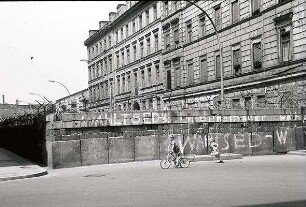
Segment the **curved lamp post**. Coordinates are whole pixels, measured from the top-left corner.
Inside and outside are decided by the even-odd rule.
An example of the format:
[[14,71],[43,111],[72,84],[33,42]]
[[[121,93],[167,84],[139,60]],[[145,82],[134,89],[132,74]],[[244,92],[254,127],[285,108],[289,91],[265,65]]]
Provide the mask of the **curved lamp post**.
[[83,62],[89,63],[89,60],[85,59],[81,59],[80,61],[85,61]]
[[65,85],[60,82],[53,80],[49,80],[49,82],[56,83],[57,83],[63,86],[67,91],[70,97],[70,95],[71,95],[68,89]]
[[50,102],[46,97],[36,93],[28,93],[31,95],[36,95],[40,97],[41,99],[46,100],[49,104]]
[[224,103],[224,91],[223,68],[222,51],[222,47],[219,35],[217,31],[217,29],[214,23],[210,17],[201,7],[196,4],[197,1],[185,0],[195,6],[203,12],[205,16],[207,16],[209,20],[213,26],[214,30],[216,34],[219,48],[220,54],[220,71],[221,87],[221,105],[225,104]]

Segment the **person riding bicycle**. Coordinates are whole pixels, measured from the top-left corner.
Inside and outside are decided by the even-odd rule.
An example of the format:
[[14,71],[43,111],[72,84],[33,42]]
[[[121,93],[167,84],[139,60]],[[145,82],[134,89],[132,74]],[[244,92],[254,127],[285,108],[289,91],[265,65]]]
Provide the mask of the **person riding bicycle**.
[[170,137],[169,138],[170,142],[168,147],[168,151],[169,153],[174,155],[175,159],[174,163],[175,163],[176,166],[178,166],[178,160],[181,155],[182,155],[179,143],[178,143],[173,134],[172,134],[168,136]]
[[214,138],[211,138],[210,141],[210,146],[212,149],[211,155],[215,156],[219,161],[219,163],[224,163],[224,162],[221,157],[218,149],[218,145]]

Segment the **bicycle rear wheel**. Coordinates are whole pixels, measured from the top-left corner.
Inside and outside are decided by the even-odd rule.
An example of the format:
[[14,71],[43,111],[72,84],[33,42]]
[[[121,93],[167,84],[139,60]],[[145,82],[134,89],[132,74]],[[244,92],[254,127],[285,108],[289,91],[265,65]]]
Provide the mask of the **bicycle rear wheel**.
[[160,165],[162,169],[168,169],[170,167],[170,163],[169,160],[165,159],[164,159],[160,161]]
[[185,168],[189,167],[190,163],[190,162],[188,158],[182,158],[180,161],[180,163],[181,167]]

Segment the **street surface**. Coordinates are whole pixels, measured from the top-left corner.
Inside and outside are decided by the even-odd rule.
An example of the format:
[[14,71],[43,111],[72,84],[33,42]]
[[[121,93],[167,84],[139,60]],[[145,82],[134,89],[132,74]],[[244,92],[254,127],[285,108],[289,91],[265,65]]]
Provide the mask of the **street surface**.
[[36,206],[43,207],[58,207],[69,206],[73,207],[86,206],[162,206],[253,206],[306,206],[306,156],[292,155],[272,155],[270,156],[257,156],[234,160],[226,160],[224,164],[220,164],[215,161],[204,161],[191,163],[190,167],[185,169],[172,167],[164,170],[160,168],[159,161],[155,161],[115,164],[50,170],[48,175],[40,177],[0,182],[0,207],[32,207]]

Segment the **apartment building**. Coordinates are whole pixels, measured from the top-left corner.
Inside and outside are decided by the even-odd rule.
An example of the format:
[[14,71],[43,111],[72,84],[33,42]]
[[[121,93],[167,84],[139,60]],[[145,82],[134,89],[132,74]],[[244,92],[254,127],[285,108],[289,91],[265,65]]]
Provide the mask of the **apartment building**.
[[161,54],[161,41],[160,2],[156,1],[127,1],[126,4],[119,4],[116,12],[109,13],[109,22],[100,22],[100,30],[90,30],[89,38],[83,43],[88,47],[89,95],[89,108],[93,109],[114,110],[141,110],[160,109],[160,96],[163,92],[163,85],[162,72],[160,68]]
[[88,89],[84,89],[82,90],[67,96],[60,99],[56,100],[55,104],[55,108],[57,112],[77,112],[86,111],[88,110],[89,94]]
[[[305,76],[306,72],[306,34],[305,2],[296,0],[227,0],[225,1],[199,1],[195,3],[206,12],[212,21],[197,7],[186,1],[164,1],[162,7],[163,51],[162,49],[163,65],[166,76],[166,91],[164,95],[164,101],[169,100],[169,108],[173,109],[194,108],[225,108],[300,107],[306,105],[306,80]],[[223,75],[224,97],[222,105],[221,88],[221,75]],[[212,22],[214,23],[220,39],[221,47],[219,47],[219,42]]]
[[192,3],[185,1],[127,1],[125,5],[118,5],[116,13],[111,12],[109,22],[100,22],[100,29],[96,31],[90,31],[90,37],[84,42],[88,49],[89,65],[89,86],[90,108],[101,108],[117,110],[182,109],[213,108],[246,108],[301,107],[306,105],[306,69],[306,33],[305,2],[298,0],[228,0],[224,1],[199,1],[194,3],[206,12],[204,13]]

